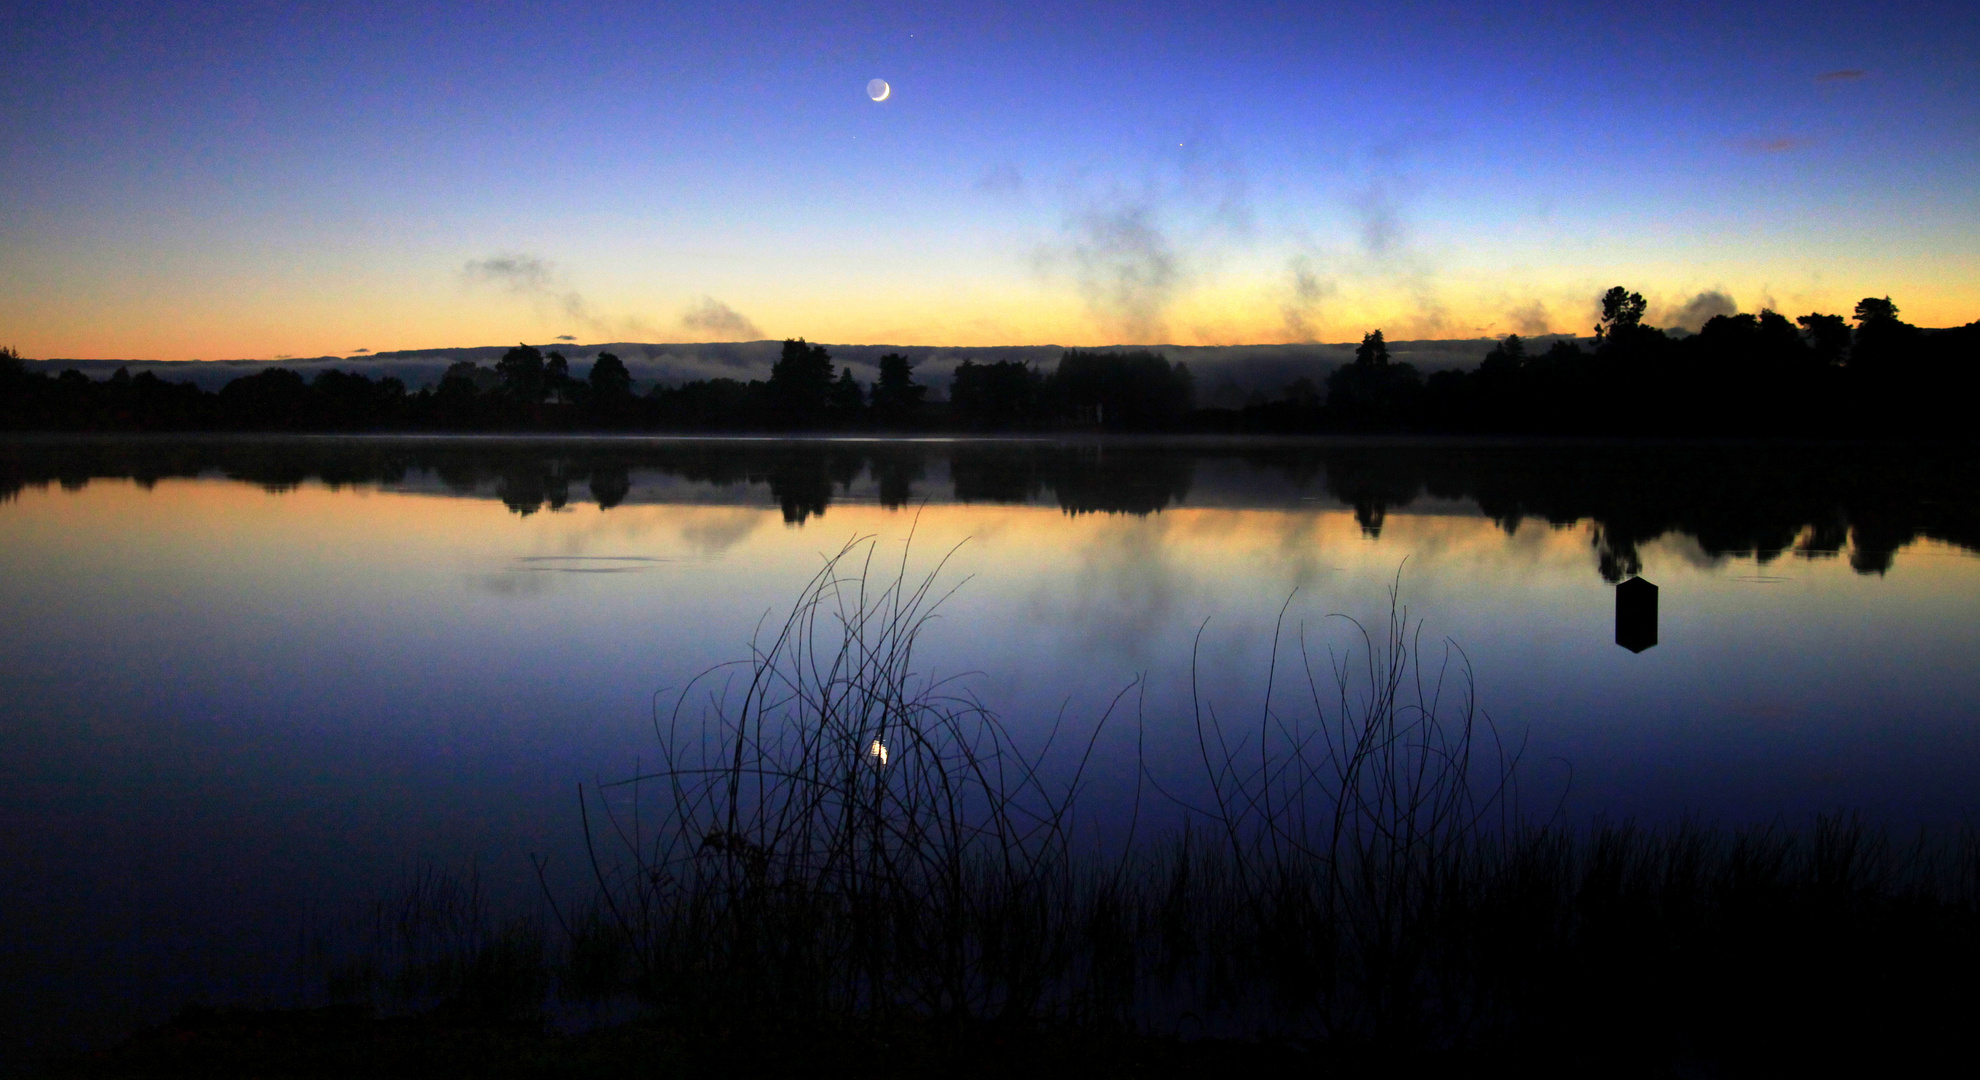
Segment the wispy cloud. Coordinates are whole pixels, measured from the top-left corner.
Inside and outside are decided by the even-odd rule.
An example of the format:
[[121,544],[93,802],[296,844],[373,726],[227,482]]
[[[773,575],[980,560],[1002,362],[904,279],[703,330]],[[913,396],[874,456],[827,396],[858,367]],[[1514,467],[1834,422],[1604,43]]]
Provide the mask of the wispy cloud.
[[1819,74],[1814,78],[1819,82],[1850,81],[1859,80],[1865,77],[1866,71],[1859,69],[1840,69]]
[[[1451,317],[1435,283],[1435,270],[1431,257],[1414,243],[1414,235],[1405,211],[1414,189],[1408,178],[1388,167],[1346,198],[1368,274],[1393,282],[1408,292],[1413,310],[1403,322],[1404,332],[1427,338],[1450,330]],[[1376,155],[1394,160],[1401,156],[1399,151]]]
[[471,260],[463,266],[463,278],[472,283],[496,285],[513,295],[526,298],[541,308],[552,310],[595,331],[605,330],[604,321],[593,315],[582,294],[565,287],[553,264],[537,256],[523,253],[501,253],[482,260]]
[[523,254],[499,254],[482,260],[471,260],[464,265],[463,274],[471,280],[499,284],[515,292],[529,294],[548,290],[554,278],[553,268],[547,261],[535,256]]
[[1025,185],[1024,177],[1015,164],[1002,163],[988,168],[977,178],[974,186],[977,190],[995,195],[1006,196],[1014,196],[1023,192]]
[[1308,255],[1298,255],[1289,260],[1290,294],[1286,303],[1281,306],[1286,335],[1294,341],[1309,342],[1318,340],[1319,330],[1316,321],[1320,304],[1335,293],[1337,288],[1333,281],[1321,279],[1315,271],[1313,261]]
[[1748,151],[1759,153],[1784,153],[1803,148],[1811,144],[1811,140],[1798,137],[1774,137],[1772,138],[1750,138],[1743,140],[1741,145]]
[[1715,316],[1737,314],[1739,309],[1735,300],[1723,290],[1713,289],[1700,292],[1682,303],[1675,312],[1665,318],[1666,325],[1695,332]]
[[1226,244],[1249,240],[1255,224],[1246,176],[1240,162],[1212,132],[1180,140],[1160,168],[1153,168],[1137,183],[1115,179],[1103,186],[1068,181],[1064,190],[1065,207],[1057,242],[1039,245],[1033,263],[1041,273],[1069,276],[1091,317],[1122,342],[1157,343],[1168,335],[1170,312],[1187,288],[1211,272]]
[[1507,314],[1508,321],[1516,332],[1530,336],[1549,333],[1550,328],[1549,313],[1545,303],[1537,298],[1527,303],[1514,308]]
[[1177,250],[1160,223],[1156,207],[1143,199],[1111,205],[1086,205],[1069,214],[1066,227],[1069,237],[1068,254],[1077,286],[1089,309],[1130,342],[1151,342],[1166,333],[1165,314],[1179,292],[1181,273]]
[[1378,179],[1349,197],[1349,207],[1355,218],[1358,238],[1364,252],[1374,259],[1384,259],[1403,250],[1408,238],[1392,180]]
[[1180,201],[1206,211],[1212,227],[1224,236],[1242,239],[1251,235],[1256,223],[1247,175],[1235,153],[1213,132],[1200,132],[1180,145],[1178,195]]
[[763,332],[752,321],[726,304],[709,296],[705,296],[681,316],[681,324],[692,332],[709,335],[715,340],[760,340]]

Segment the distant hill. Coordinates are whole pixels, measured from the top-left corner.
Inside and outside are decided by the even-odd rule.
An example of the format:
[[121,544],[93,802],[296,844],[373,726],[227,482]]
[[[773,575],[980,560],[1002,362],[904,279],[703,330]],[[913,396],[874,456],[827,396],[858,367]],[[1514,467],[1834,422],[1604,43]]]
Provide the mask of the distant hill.
[[[392,351],[343,357],[329,356],[261,360],[177,361],[58,358],[26,361],[30,370],[54,373],[71,367],[100,380],[122,367],[215,390],[233,379],[270,367],[293,368],[308,378],[320,370],[339,369],[400,378],[411,391],[436,383],[446,368],[459,360],[490,366],[512,345],[488,345]],[[1354,343],[1209,346],[1111,346],[1120,349],[1151,348],[1190,365],[1200,406],[1241,406],[1253,392],[1275,397],[1296,378],[1307,377],[1319,383],[1338,365],[1353,359]],[[780,340],[722,343],[532,343],[542,350],[561,350],[581,378],[599,352],[615,353],[628,365],[638,390],[708,378],[766,379],[782,345]],[[826,344],[834,361],[868,384],[877,377],[877,358],[891,352],[903,353],[916,363],[916,380],[945,394],[954,368],[965,361],[1023,360],[1049,372],[1067,347],[1055,345],[968,347]],[[1392,358],[1429,371],[1473,367],[1493,345],[1491,338],[1389,342]],[[1562,335],[1546,335],[1531,340],[1538,350]]]

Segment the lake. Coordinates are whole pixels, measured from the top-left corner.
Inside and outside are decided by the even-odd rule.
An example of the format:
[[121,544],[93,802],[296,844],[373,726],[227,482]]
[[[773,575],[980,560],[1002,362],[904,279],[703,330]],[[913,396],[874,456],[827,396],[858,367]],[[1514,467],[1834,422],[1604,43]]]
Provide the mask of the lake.
[[[850,543],[870,544],[874,580],[933,572],[945,598],[916,665],[973,694],[1040,746],[1056,722],[1082,742],[1125,689],[1096,742],[1091,803],[1100,833],[1143,776],[1188,785],[1199,703],[1233,717],[1258,713],[1278,633],[1277,693],[1305,692],[1301,648],[1322,684],[1396,603],[1454,689],[1467,686],[1520,761],[1522,800],[1537,816],[1802,823],[1819,810],[1848,809],[1898,827],[1959,825],[1980,807],[1980,456],[1971,448],[1720,444],[549,439],[11,439],[0,451],[0,1011],[16,1046],[100,1038],[161,1018],[185,1001],[294,1001],[300,929],[323,912],[384,894],[423,864],[476,868],[492,896],[529,903],[540,856],[556,889],[584,880],[577,787],[628,776],[653,759],[655,703],[708,667],[747,656],[753,632],[776,621],[827,559]],[[1658,586],[1655,644],[1636,652],[1616,644],[1616,584],[1638,575]]]

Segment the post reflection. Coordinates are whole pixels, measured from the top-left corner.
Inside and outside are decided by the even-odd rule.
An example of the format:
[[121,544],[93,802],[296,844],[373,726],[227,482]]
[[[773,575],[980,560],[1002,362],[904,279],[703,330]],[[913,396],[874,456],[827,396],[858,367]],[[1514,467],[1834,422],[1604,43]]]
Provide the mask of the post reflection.
[[1633,577],[1615,586],[1615,643],[1633,653],[1641,653],[1658,644],[1658,587],[1640,577]]

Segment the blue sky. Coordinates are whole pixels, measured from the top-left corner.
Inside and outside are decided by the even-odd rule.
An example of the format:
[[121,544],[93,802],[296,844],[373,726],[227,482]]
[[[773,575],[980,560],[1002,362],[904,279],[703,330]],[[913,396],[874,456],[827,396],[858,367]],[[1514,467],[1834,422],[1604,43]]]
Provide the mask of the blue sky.
[[[1980,15],[1972,6],[1272,5],[743,6],[591,5],[24,5],[5,17],[0,96],[0,337],[29,355],[218,358],[547,340],[720,340],[758,336],[914,344],[1339,341],[1380,325],[1396,338],[1586,329],[1595,294],[1616,282],[1644,291],[1666,323],[1702,292],[1741,307],[1845,311],[1863,294],[1892,295],[1915,321],[1938,326],[1980,319]],[[881,104],[863,92],[874,76],[895,87]]]

